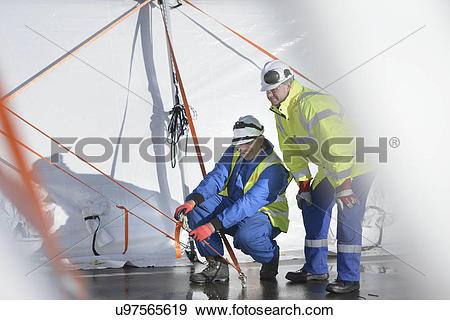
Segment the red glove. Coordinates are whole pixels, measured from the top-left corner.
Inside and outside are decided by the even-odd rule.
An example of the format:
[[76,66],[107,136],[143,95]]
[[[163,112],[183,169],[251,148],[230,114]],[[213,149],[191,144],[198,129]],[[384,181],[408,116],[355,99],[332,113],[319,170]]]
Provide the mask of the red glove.
[[311,190],[310,185],[311,179],[309,180],[303,181],[299,181],[299,189],[298,193],[296,197],[297,201],[297,204],[300,209],[302,209],[302,200],[306,200],[305,201],[308,206],[311,206],[312,202]]
[[178,221],[182,221],[184,216],[186,216],[188,212],[192,211],[195,205],[195,202],[192,200],[190,200],[185,203],[177,208],[174,214],[174,219]]
[[190,236],[192,236],[195,240],[200,241],[202,241],[209,237],[215,230],[214,226],[210,223],[206,223],[206,224],[200,226],[190,232]]
[[353,192],[351,188],[351,180],[350,178],[346,180],[345,179],[344,183],[337,187],[336,186],[335,194],[336,202],[340,211],[344,210],[344,205],[348,207],[349,208],[354,208],[352,207],[360,204],[360,203],[356,196]]

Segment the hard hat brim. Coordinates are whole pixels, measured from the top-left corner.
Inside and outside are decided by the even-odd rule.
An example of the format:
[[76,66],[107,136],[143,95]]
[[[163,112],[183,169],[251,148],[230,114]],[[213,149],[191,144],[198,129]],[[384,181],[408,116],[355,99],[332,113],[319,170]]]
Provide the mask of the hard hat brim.
[[269,84],[264,83],[260,85],[262,86],[261,87],[260,91],[262,92],[266,92],[274,89],[281,85],[283,83]]
[[261,83],[261,87],[260,91],[265,92],[272,90],[282,85],[288,81],[289,79],[293,79],[293,78],[292,74],[291,76],[283,80],[282,82],[273,84],[268,84],[264,82]]
[[232,145],[238,146],[239,145],[245,144],[253,141],[257,139],[258,138],[253,138],[255,139],[246,139],[233,142],[232,141]]

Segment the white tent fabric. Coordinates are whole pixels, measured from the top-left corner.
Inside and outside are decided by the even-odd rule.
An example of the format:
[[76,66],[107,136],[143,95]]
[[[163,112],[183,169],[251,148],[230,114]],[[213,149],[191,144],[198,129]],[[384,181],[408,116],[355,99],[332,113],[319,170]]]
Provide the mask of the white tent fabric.
[[[142,9],[27,89],[8,104],[22,116],[52,136],[63,141],[76,152],[82,150],[91,157],[109,153],[107,159],[93,164],[170,216],[182,201],[187,190],[192,190],[202,178],[194,152],[190,154],[191,161],[173,169],[169,161],[156,163],[143,158],[139,147],[148,149],[148,154],[169,157],[170,151],[164,140],[170,111],[173,105],[166,42],[160,11],[152,4]],[[194,3],[328,89],[352,115],[370,145],[377,145],[378,137],[402,135],[407,141],[411,133],[396,120],[404,115],[405,105],[416,105],[409,96],[402,102],[410,87],[417,88],[416,82],[398,75],[405,72],[418,80],[425,52],[417,52],[418,42],[425,41],[423,28],[433,16],[437,32],[446,28],[438,9],[446,4],[437,1],[425,12],[413,1],[400,1],[394,6],[390,1],[350,2],[338,6],[331,1],[246,0],[216,1],[199,0]],[[269,58],[187,4],[171,11],[171,26],[175,52],[190,104],[196,112],[195,126],[199,137],[206,138],[203,148],[207,171],[212,169],[226,141],[230,141],[233,123],[242,115],[253,114],[264,124],[266,137],[277,145],[275,124],[264,94],[259,91],[260,69]],[[121,266],[127,262],[137,266],[170,266],[189,263],[186,257],[177,261],[172,241],[134,217],[130,216],[130,240],[128,252],[124,255],[124,219],[116,204],[122,205],[170,234],[175,230],[172,222],[68,153],[63,153],[59,159],[62,167],[116,202],[110,202],[45,162],[31,156],[34,170],[39,173],[55,209],[55,214],[61,222],[58,231],[67,255],[82,268]],[[5,90],[12,89],[133,6],[136,2],[129,0],[90,1],[17,0],[1,2],[0,36],[3,45],[0,54],[0,72]],[[383,245],[397,253],[400,241],[393,222],[403,208],[392,204],[376,189],[367,204],[381,208],[368,213],[364,224],[365,246],[379,240],[380,222],[384,219]],[[296,189],[293,183],[288,190],[291,212],[290,233],[278,237],[284,258],[298,257],[303,244],[304,232],[300,213],[295,204]],[[102,256],[94,257],[91,248],[92,236],[83,220],[83,210],[95,211],[94,206],[100,206],[102,225],[109,236],[98,249]],[[17,121],[25,142],[49,159],[55,150],[48,139]],[[381,177],[393,176],[390,165],[398,169],[409,157],[389,149],[391,163],[381,165]],[[110,137],[130,142],[129,148],[112,143]],[[97,143],[82,147],[83,139],[97,137]],[[404,38],[404,42],[383,55],[383,51]],[[442,129],[442,118],[436,117],[435,130]],[[11,160],[2,147],[1,159]],[[305,80],[295,77],[306,86],[317,89]],[[390,90],[395,86],[403,91],[397,94]],[[125,139],[139,138],[140,144]],[[403,12],[403,4],[411,9]],[[425,98],[416,96],[422,103]]]

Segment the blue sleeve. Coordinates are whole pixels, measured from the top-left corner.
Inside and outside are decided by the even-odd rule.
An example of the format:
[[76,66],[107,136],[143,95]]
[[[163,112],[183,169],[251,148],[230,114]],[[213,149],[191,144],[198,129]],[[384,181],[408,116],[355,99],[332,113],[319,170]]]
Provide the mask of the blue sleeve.
[[276,164],[265,169],[258,179],[255,185],[244,195],[231,206],[222,211],[217,217],[225,228],[229,228],[245,218],[256,214],[259,209],[275,201],[280,194],[284,193],[288,185],[288,171],[280,164]]
[[191,194],[186,197],[186,202],[191,198],[193,194],[201,194],[205,200],[206,199],[221,192],[229,175],[231,169],[231,165],[233,156],[234,146],[231,145],[224,153],[221,158],[216,164],[213,170],[207,174],[197,187],[193,191]]

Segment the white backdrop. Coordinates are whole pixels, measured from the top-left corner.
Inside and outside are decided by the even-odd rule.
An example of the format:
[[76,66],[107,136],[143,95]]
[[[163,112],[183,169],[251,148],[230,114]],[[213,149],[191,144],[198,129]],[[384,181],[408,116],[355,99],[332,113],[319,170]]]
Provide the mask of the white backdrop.
[[[358,127],[369,143],[376,145],[379,137],[400,137],[400,148],[388,148],[388,163],[381,164],[377,194],[369,200],[390,212],[382,244],[390,253],[406,255],[405,261],[429,276],[435,274],[435,265],[449,265],[448,259],[441,254],[449,244],[445,229],[449,222],[444,200],[448,189],[444,181],[448,174],[445,165],[448,112],[444,103],[449,68],[448,5],[447,1],[395,1],[348,1],[337,4],[331,0],[307,1],[238,0],[226,1],[197,0],[195,4],[323,86],[352,114]],[[145,7],[30,87],[8,104],[24,117],[54,137],[141,137],[146,138],[164,136],[172,103],[165,36],[159,8]],[[199,137],[230,137],[233,124],[240,115],[255,114],[265,126],[267,138],[277,144],[275,125],[264,94],[259,92],[259,70],[269,58],[187,4],[171,11],[172,31],[176,55],[189,101],[198,114],[194,123]],[[9,91],[53,61],[74,46],[134,5],[132,0],[100,1],[2,0],[0,14],[0,72],[5,90]],[[103,256],[96,259],[92,256],[90,238],[80,212],[87,207],[106,207],[99,196],[36,158],[30,157],[35,170],[39,171],[54,204],[60,227],[58,231],[67,255],[88,267],[120,266],[128,260],[139,266],[187,263],[186,259],[175,261],[172,242],[131,216],[129,252],[123,257],[123,218],[110,202],[101,219],[114,241],[99,249]],[[121,149],[117,150],[118,157],[94,164],[168,214],[184,199],[180,170],[171,168],[169,163],[156,165],[141,158],[136,144],[130,147],[130,162],[124,163]],[[173,224],[71,155],[65,153],[62,160],[65,168],[112,198],[117,203],[132,208],[134,212],[173,235]],[[294,200],[296,189],[293,183],[289,189],[291,216],[291,232],[278,238],[284,258],[299,256],[304,234],[301,217]],[[51,154],[50,141],[19,123],[24,141],[48,158]],[[186,184],[191,191],[201,179],[198,163],[185,164]],[[149,147],[152,154],[169,154],[168,145]],[[378,238],[372,222],[364,231],[366,238]],[[85,149],[88,154],[97,155],[103,153],[103,147],[91,147]],[[3,146],[0,155],[3,159],[11,160]],[[206,162],[207,171],[214,167],[214,158]],[[314,88],[311,84],[297,77],[302,84]]]

